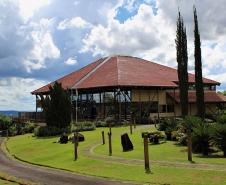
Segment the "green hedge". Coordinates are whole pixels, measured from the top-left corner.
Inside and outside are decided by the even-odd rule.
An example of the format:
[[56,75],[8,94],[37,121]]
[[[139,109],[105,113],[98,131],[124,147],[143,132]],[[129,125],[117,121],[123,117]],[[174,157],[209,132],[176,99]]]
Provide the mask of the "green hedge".
[[76,132],[87,131],[91,131],[96,129],[95,123],[90,121],[82,121],[84,122],[72,123],[71,126],[71,132]]
[[54,127],[44,126],[40,126],[34,129],[34,135],[38,137],[54,136],[60,135],[64,133],[68,133],[69,131],[69,129],[65,128],[67,129],[63,128],[65,129]]

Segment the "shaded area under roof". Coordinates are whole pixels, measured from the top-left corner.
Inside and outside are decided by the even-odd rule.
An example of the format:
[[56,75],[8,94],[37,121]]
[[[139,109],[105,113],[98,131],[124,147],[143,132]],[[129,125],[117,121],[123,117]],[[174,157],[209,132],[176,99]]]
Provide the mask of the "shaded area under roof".
[[[226,98],[223,94],[215,92],[216,91],[204,91],[204,102],[207,103],[226,103]],[[177,92],[176,90],[175,95],[173,91],[167,91],[167,93],[176,103],[180,103],[180,94],[178,90]],[[196,101],[196,92],[194,91],[189,91],[188,94],[188,99],[189,103],[195,103]]]

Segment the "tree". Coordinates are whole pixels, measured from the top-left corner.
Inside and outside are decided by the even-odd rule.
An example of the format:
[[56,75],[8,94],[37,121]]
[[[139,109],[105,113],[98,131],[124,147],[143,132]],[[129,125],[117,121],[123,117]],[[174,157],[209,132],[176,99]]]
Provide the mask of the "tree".
[[[178,15],[179,14],[177,22],[176,41],[175,39],[176,45],[177,54],[178,72],[178,76],[180,95],[181,110],[182,116],[184,119],[188,114],[188,76],[187,67],[188,61],[187,46],[187,42],[186,29],[184,26],[183,18],[181,16],[179,11]],[[188,160],[191,161],[192,161],[192,144],[191,133],[191,129],[187,129],[188,145]]]
[[45,113],[47,126],[61,128],[65,128],[70,125],[71,119],[71,113],[72,109],[70,97],[69,92],[64,90],[61,85],[60,83],[56,82],[55,83],[52,88],[50,85],[49,90],[49,95],[44,98],[42,96],[42,105]]
[[195,6],[193,9],[194,15],[194,43],[195,49],[194,49],[195,67],[195,80],[196,94],[196,98],[197,114],[200,118],[204,119],[205,115],[205,111],[204,94],[203,84],[202,73],[202,68],[201,49],[200,34],[199,32],[197,14]]
[[184,118],[187,114],[188,116],[188,78],[187,65],[188,61],[187,46],[187,42],[186,29],[184,26],[183,19],[180,14],[180,11],[177,22],[176,41],[175,39],[176,45],[177,54],[178,72],[178,76],[180,95],[181,109],[182,115]]

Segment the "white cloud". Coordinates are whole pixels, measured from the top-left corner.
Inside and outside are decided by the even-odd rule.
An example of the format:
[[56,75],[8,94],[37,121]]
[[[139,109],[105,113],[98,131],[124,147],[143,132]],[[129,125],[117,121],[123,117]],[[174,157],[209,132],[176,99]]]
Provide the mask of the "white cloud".
[[59,31],[60,30],[63,30],[73,28],[80,28],[82,29],[91,27],[92,25],[80,17],[75,17],[71,19],[66,19],[60,22],[58,26]]
[[77,62],[76,58],[71,57],[67,59],[64,63],[67,65],[77,65],[78,64],[78,60]]
[[[121,23],[117,20],[113,19],[110,19],[107,26],[105,27],[101,25],[95,26],[87,37],[83,39],[84,45],[80,52],[92,52],[94,56],[101,54],[101,55],[118,54],[133,55],[150,59],[154,60],[158,62],[160,61],[164,63],[171,61],[175,58],[175,49],[174,42],[175,28],[170,24],[167,21],[161,12],[156,16],[153,14],[152,7],[145,4],[142,4],[139,8],[138,13],[133,17],[127,20],[123,23]],[[167,29],[167,32],[162,31]]]
[[39,69],[44,68],[45,66],[46,59],[56,59],[60,57],[60,51],[54,43],[52,36],[50,32],[49,27],[52,25],[53,21],[52,19],[41,19],[39,23],[31,23],[32,28],[33,28],[30,34],[30,38],[33,42],[33,47],[30,52],[27,56],[24,61],[24,64],[28,72]]
[[19,7],[21,16],[23,17],[25,21],[28,21],[35,13],[36,12],[41,8],[50,4],[51,2],[51,0],[18,0]]
[[0,95],[0,110],[22,110],[20,111],[27,110],[33,110],[35,109],[35,105],[34,96],[31,95],[30,92],[42,86],[47,83],[49,83],[46,81],[38,80],[31,78],[23,78],[12,77],[8,78],[0,78],[0,90],[1,88]]

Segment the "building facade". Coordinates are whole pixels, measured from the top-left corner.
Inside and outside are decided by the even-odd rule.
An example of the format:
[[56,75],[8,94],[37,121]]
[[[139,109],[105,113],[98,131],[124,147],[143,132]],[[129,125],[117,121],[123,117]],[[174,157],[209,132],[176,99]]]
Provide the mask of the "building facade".
[[[139,121],[150,119],[151,120],[163,117],[181,116],[180,100],[179,96],[177,71],[176,69],[165,66],[149,61],[134,57],[126,56],[110,56],[112,57],[102,58],[76,71],[57,80],[65,90],[69,90],[71,94],[71,98],[73,106],[73,119],[103,119],[109,116],[115,116],[120,122],[123,120],[131,120],[131,116],[135,118]],[[226,103],[226,98],[222,95],[216,92],[216,86],[220,85],[220,83],[210,79],[203,78],[205,103],[206,107],[206,114],[209,115],[217,114],[220,107]],[[195,83],[195,77],[193,74],[189,74],[189,115],[196,115],[197,111],[196,106],[196,99],[194,83]],[[32,94],[36,96],[36,112],[42,110],[40,101],[42,96],[48,96],[49,86],[51,86],[55,83],[53,82],[32,92]]]

